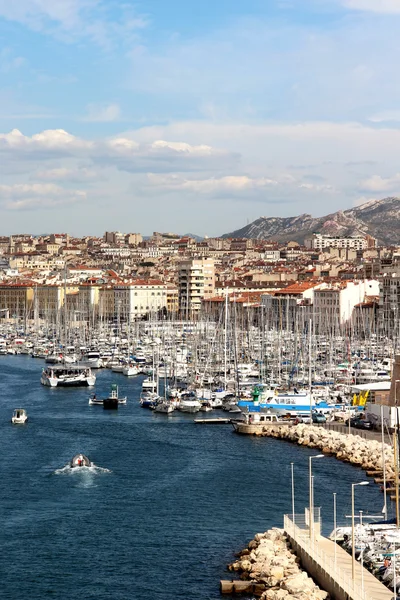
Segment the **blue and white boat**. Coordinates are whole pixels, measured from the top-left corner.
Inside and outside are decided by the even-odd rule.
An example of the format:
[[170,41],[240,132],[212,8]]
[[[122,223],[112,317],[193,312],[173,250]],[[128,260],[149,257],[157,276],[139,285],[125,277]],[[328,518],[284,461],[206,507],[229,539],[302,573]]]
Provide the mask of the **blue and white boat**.
[[263,385],[256,385],[253,390],[253,396],[252,400],[239,400],[237,403],[242,412],[263,412],[267,410],[272,412],[279,416],[289,415],[294,416],[309,414],[310,410],[327,413],[337,409],[343,409],[345,404],[331,404],[322,400],[316,401],[312,394],[294,389],[294,392],[277,393],[276,390],[272,390]]

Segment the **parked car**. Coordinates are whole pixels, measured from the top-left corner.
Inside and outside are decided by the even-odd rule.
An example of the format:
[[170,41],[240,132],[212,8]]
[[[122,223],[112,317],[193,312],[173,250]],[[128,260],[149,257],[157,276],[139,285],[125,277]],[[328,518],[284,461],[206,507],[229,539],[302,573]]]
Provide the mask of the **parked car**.
[[315,423],[326,423],[327,420],[325,415],[321,413],[316,412],[312,414],[312,422]]
[[295,418],[294,424],[299,424],[301,423],[306,424],[310,424],[311,420],[309,416],[299,416]]
[[355,417],[351,419],[350,420],[350,426],[358,429],[362,429],[369,430],[373,429],[373,423],[361,417]]

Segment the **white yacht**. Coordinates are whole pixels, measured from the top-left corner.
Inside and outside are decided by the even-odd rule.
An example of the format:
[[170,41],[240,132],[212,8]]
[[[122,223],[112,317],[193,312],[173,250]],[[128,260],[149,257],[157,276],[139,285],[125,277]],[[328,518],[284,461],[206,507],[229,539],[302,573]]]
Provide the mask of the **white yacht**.
[[128,364],[124,366],[122,371],[123,375],[128,376],[128,377],[135,376],[139,374],[139,369],[136,365],[130,364]]
[[181,412],[196,413],[200,411],[202,404],[191,394],[183,394],[180,399],[178,407]]
[[92,372],[90,367],[74,365],[56,365],[54,366],[50,366],[42,371],[41,382],[44,385],[52,387],[63,386],[77,386],[82,385],[93,386],[95,385],[96,377]]
[[83,356],[83,362],[87,363],[90,367],[95,369],[102,368],[103,366],[103,361],[101,357],[99,352],[95,350],[91,350],[86,352]]

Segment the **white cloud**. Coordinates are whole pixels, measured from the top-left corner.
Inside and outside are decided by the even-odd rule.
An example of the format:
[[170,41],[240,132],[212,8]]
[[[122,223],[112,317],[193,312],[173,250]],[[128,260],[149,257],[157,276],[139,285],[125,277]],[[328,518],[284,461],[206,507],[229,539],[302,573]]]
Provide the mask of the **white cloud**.
[[376,13],[391,14],[400,14],[400,0],[344,0],[343,4],[347,8],[354,10],[363,11],[367,11]]
[[372,122],[378,123],[385,122],[396,122],[400,121],[400,110],[387,110],[380,112],[371,116],[368,120]]
[[361,182],[361,188],[367,191],[374,192],[387,192],[396,190],[400,190],[400,173],[398,173],[393,176],[385,178],[379,175],[375,175]]
[[32,30],[51,35],[68,42],[84,37],[103,47],[108,47],[112,40],[118,44],[123,39],[130,40],[131,32],[142,29],[148,24],[144,17],[137,15],[129,5],[123,2],[119,2],[109,7],[100,0],[17,0],[13,2],[6,0],[0,0],[0,16],[7,20],[20,23]]
[[121,113],[120,108],[118,104],[111,104],[103,106],[99,106],[91,103],[88,107],[88,113],[84,120],[91,122],[111,122],[118,121],[120,117]]
[[328,184],[326,185],[321,185],[310,183],[300,183],[298,187],[305,190],[313,192],[323,192],[334,193],[335,191],[334,187]]
[[148,181],[151,186],[163,188],[165,190],[177,190],[208,194],[222,192],[245,192],[258,189],[262,189],[277,185],[279,182],[266,178],[251,178],[247,176],[226,176],[218,178],[202,179],[186,179],[176,175],[170,175],[164,176],[153,174],[148,174]]
[[51,130],[46,130],[30,137],[22,134],[18,129],[14,129],[10,133],[4,134],[0,134],[0,151],[8,150],[31,151],[50,150],[54,151],[61,150],[76,150],[82,148],[90,148],[92,143],[78,138],[61,129]]
[[195,146],[182,142],[170,142],[162,140],[157,140],[151,144],[151,148],[156,150],[163,149],[170,149],[176,152],[180,153],[204,155],[211,155],[214,151],[212,147],[205,145]]
[[64,189],[54,184],[41,184],[36,183],[32,184],[0,185],[0,202],[3,207],[9,210],[20,210],[38,208],[50,208],[82,201],[86,199],[86,192],[81,190],[70,190]]

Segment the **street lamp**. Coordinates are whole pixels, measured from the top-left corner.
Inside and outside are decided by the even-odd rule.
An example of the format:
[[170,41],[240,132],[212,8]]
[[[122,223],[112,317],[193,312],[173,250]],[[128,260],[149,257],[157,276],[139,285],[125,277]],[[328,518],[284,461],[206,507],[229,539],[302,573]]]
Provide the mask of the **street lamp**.
[[294,464],[295,463],[291,462],[291,478],[292,498],[292,514],[293,528],[295,524],[295,497],[294,478]]
[[336,531],[337,525],[337,509],[336,498],[337,494],[333,492],[333,501],[334,521],[334,545],[335,543],[334,550],[334,564],[335,572],[336,574],[337,554],[337,541],[336,537],[337,533]]
[[369,481],[362,481],[362,482],[350,484],[352,485],[352,579],[354,582],[355,576],[355,526],[354,522],[355,518],[354,513],[354,488],[357,486],[362,486],[369,485]]
[[313,518],[313,491],[312,468],[312,460],[317,459],[324,458],[324,454],[317,455],[311,456],[309,458],[309,536],[312,540]]

